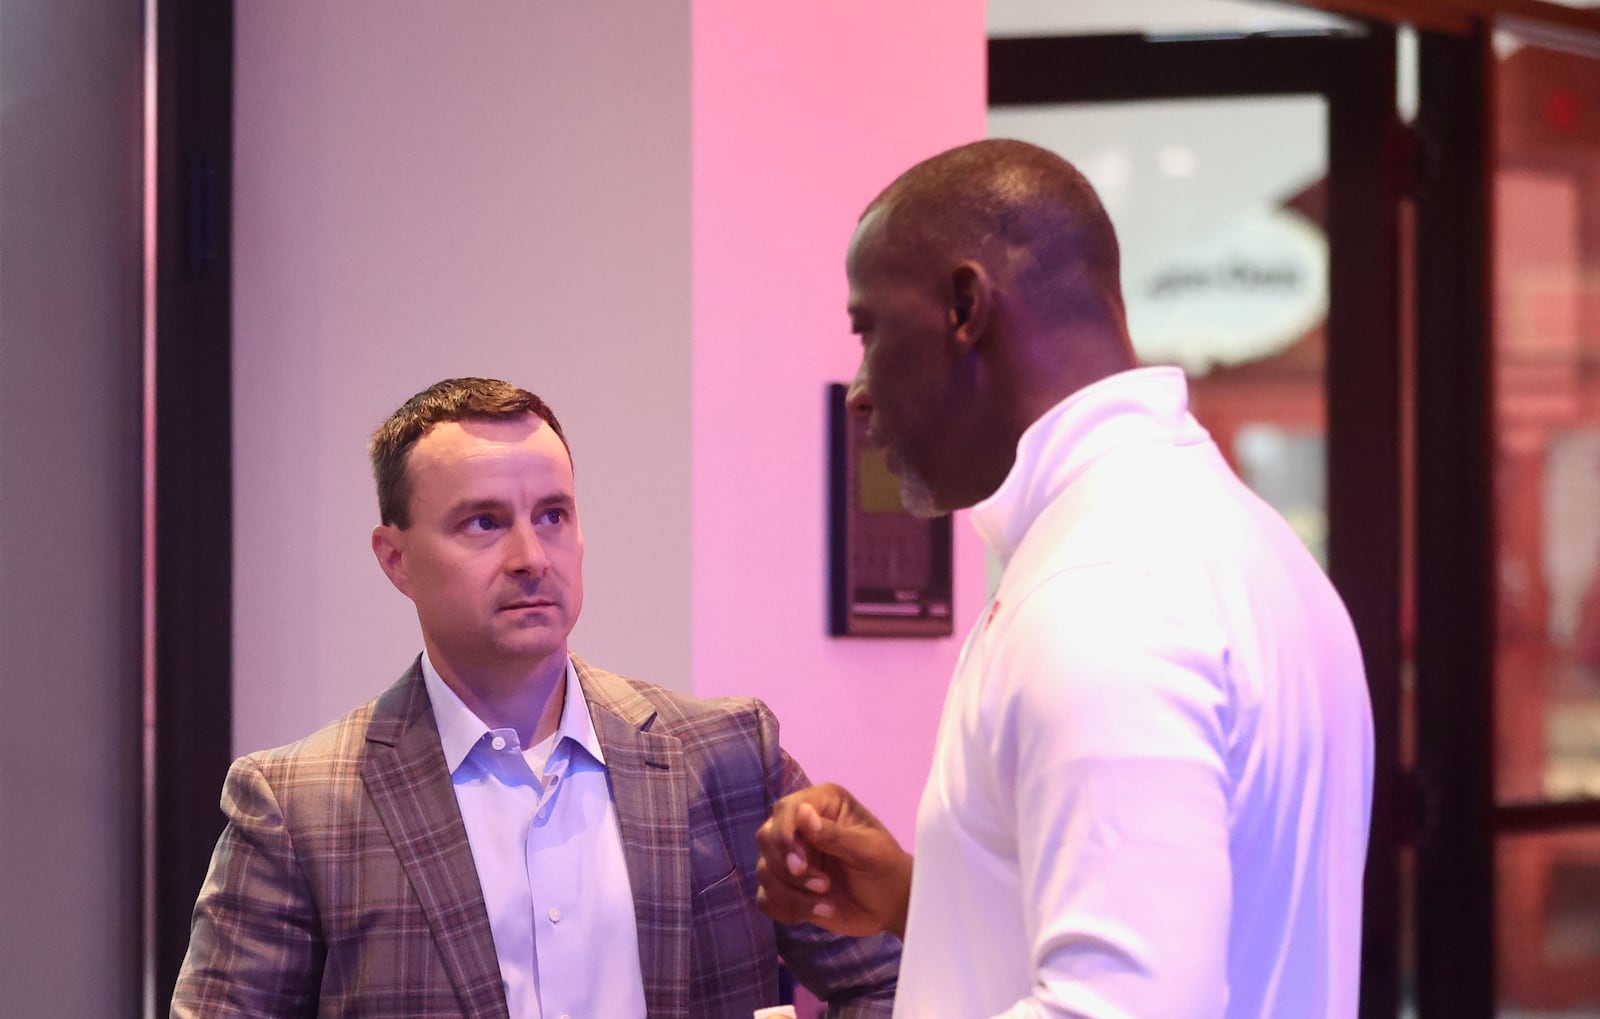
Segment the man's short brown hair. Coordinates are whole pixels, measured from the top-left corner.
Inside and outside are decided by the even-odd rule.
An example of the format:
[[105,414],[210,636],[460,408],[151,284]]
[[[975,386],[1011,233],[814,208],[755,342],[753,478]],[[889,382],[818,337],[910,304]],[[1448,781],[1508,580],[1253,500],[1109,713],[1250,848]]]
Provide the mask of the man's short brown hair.
[[429,430],[442,423],[466,420],[507,420],[534,414],[550,426],[571,456],[570,446],[554,413],[537,395],[500,380],[471,377],[445,379],[412,396],[373,433],[369,448],[382,522],[403,529],[409,526],[410,486],[406,468],[410,451]]

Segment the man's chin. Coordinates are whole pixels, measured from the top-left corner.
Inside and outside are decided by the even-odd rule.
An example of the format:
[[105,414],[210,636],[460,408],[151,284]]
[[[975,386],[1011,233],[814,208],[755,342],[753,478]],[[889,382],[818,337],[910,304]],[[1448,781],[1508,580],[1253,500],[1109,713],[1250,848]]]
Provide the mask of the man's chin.
[[496,658],[512,671],[521,671],[529,674],[538,673],[554,673],[564,669],[568,651],[565,641],[515,644],[501,647]]
[[921,501],[913,502],[907,502],[903,500],[903,507],[911,516],[923,520],[930,520],[949,515],[951,511],[930,503]]
[[949,510],[941,507],[932,490],[920,476],[908,473],[899,476],[902,507],[913,516],[922,519],[930,519],[947,515]]

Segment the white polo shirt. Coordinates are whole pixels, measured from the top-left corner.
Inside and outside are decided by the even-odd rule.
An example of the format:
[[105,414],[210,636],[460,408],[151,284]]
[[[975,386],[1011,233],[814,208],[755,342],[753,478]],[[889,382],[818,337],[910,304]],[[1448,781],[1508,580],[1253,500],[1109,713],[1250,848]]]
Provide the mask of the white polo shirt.
[[1235,477],[1202,427],[1187,412],[1186,381],[1177,369],[1153,368],[1121,373],[1073,395],[1036,422],[1022,437],[1015,466],[997,493],[971,511],[975,526],[1006,565],[999,588],[969,636],[947,696],[931,771],[917,818],[913,884],[896,1017],[1062,1016],[1133,1019],[1353,1018],[1357,1004],[1362,882],[1372,782],[1371,712],[1358,645],[1346,611],[1320,568],[1283,520]]

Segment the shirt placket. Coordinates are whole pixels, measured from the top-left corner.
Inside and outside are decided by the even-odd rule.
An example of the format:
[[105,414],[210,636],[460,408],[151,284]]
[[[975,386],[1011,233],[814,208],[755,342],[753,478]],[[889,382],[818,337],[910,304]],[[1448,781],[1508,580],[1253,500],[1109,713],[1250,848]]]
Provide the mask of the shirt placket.
[[[499,823],[500,837],[520,841],[526,854],[543,798],[538,778],[524,759],[519,739],[514,729],[502,728],[485,732],[476,751],[498,790],[496,797],[504,812]],[[497,932],[497,948],[527,959],[526,984],[519,978],[515,992],[508,981],[508,1003],[517,1019],[543,1019],[540,1004],[541,991],[537,945],[537,904],[533,902],[532,882],[525,882],[520,897],[526,912],[509,920],[509,925]]]
[[540,974],[541,1002],[544,1014],[555,1019],[572,1019],[573,1002],[563,1000],[561,988],[568,985],[564,980],[544,980],[545,975],[568,972],[567,966],[573,957],[573,940],[581,935],[572,929],[576,903],[565,890],[571,887],[571,881],[552,879],[548,860],[539,860],[541,849],[551,841],[546,836],[560,837],[557,813],[571,760],[571,743],[563,738],[546,763],[542,788],[529,831],[526,853],[528,880],[533,899],[533,920],[536,958],[546,963]]

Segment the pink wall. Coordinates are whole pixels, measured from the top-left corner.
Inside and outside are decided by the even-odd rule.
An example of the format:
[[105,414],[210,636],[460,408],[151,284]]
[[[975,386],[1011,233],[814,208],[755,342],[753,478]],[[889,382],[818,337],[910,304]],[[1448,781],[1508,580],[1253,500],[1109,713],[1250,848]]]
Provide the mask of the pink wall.
[[693,669],[696,694],[759,694],[779,713],[786,743],[816,781],[837,780],[857,793],[901,838],[909,840],[945,688],[967,620],[977,613],[984,595],[984,554],[964,519],[956,525],[956,636],[938,641],[838,639],[826,637],[825,384],[853,376],[858,348],[846,325],[843,257],[856,217],[882,186],[917,159],[985,134],[985,33],[983,0],[897,0],[784,4],[696,0],[693,31]]

